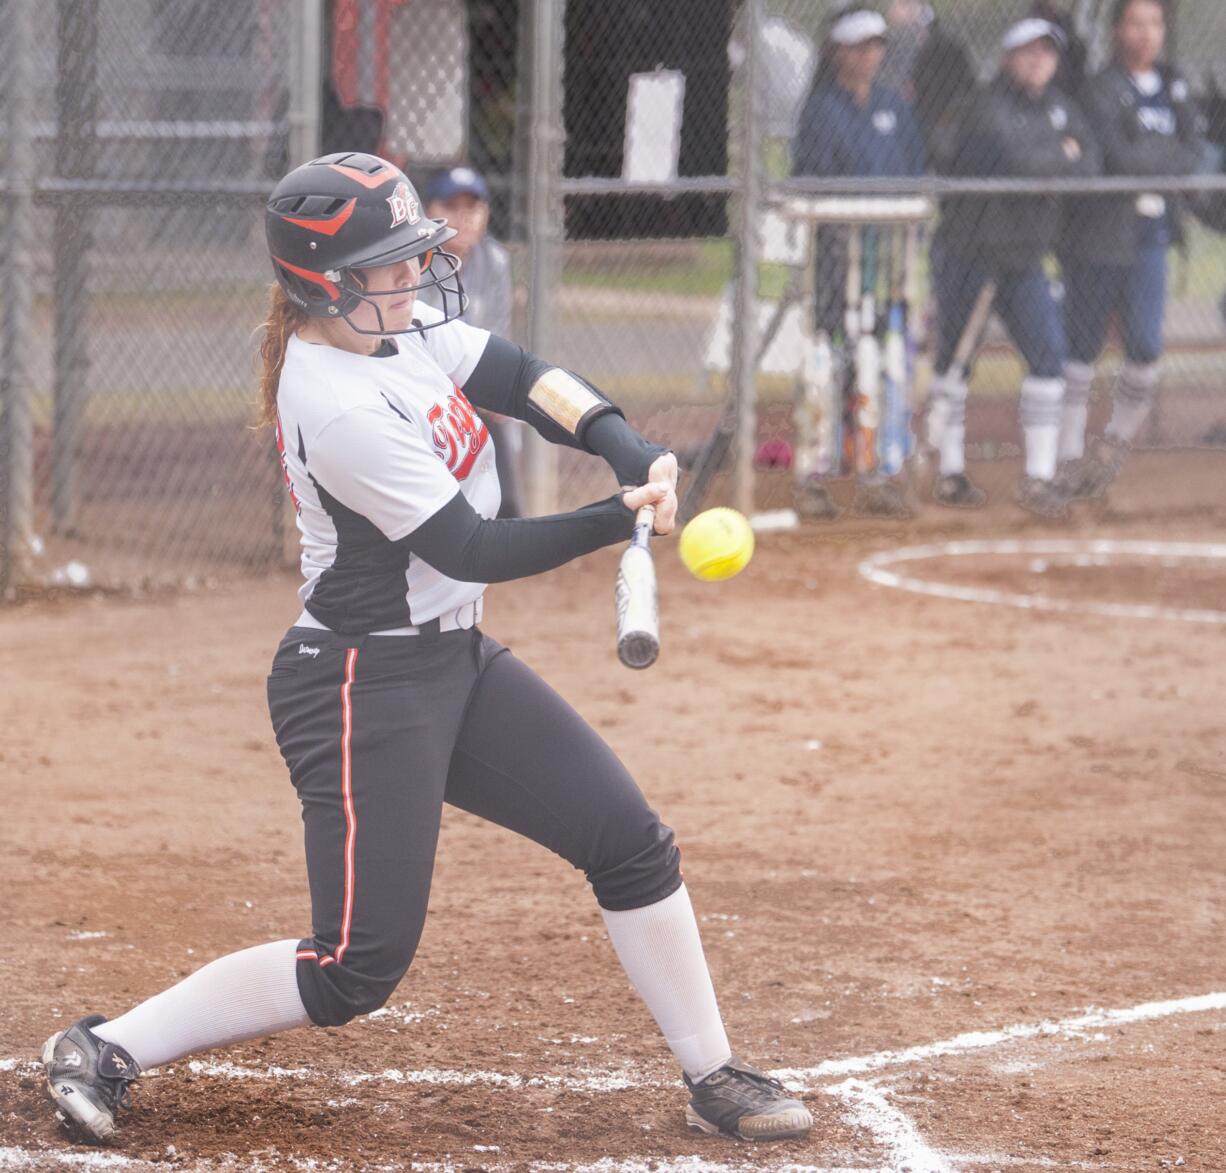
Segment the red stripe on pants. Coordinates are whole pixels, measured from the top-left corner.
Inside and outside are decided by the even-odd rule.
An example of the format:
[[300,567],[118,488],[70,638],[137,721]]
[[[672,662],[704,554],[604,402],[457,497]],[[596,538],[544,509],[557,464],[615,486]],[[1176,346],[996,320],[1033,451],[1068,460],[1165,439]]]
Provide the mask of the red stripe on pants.
[[[358,648],[349,648],[346,655],[344,682],[341,689],[342,721],[341,750],[341,786],[346,825],[344,856],[344,895],[340,943],[333,956],[326,955],[318,959],[321,967],[341,962],[349,944],[354,902],[355,880],[354,855],[357,825],[353,795],[351,750],[352,734],[352,708],[351,693],[356,671]],[[314,954],[301,952],[296,956],[301,960],[314,958]]]
[[345,855],[345,890],[340,944],[335,953],[336,963],[341,962],[349,944],[354,901],[355,875],[354,856],[357,826],[353,795],[351,746],[353,725],[351,695],[359,649],[350,647],[347,652],[345,666],[345,680],[341,690],[342,706],[342,790],[346,824]]

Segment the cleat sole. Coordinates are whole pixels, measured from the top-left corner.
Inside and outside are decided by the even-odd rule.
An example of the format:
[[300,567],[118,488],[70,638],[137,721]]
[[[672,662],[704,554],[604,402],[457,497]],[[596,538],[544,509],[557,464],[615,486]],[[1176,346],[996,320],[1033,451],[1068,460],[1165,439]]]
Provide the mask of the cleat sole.
[[[48,1076],[47,1085],[50,1094],[58,1109],[56,1115],[70,1130],[78,1132],[87,1138],[102,1142],[110,1140],[116,1131],[112,1115],[99,1109],[66,1080],[52,1081]],[[55,1047],[65,1032],[57,1032],[44,1045],[41,1058],[45,1068],[53,1061]]]
[[735,1133],[723,1134],[720,1129],[697,1113],[692,1106],[686,1106],[686,1123],[691,1130],[711,1135],[730,1135],[746,1141],[778,1140],[802,1137],[809,1132],[813,1124],[812,1116],[808,1109],[801,1107],[757,1117],[743,1117],[739,1120]]

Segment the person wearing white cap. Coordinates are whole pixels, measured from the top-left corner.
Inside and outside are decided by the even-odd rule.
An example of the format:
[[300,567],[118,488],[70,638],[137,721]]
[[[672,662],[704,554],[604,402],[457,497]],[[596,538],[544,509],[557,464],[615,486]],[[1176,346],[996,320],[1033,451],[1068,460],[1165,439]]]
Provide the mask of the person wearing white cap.
[[[828,30],[822,65],[801,117],[792,152],[793,174],[832,177],[914,177],[924,175],[926,164],[922,136],[911,109],[901,95],[878,82],[888,28],[885,19],[875,10],[857,6],[837,14]],[[839,228],[818,229],[814,325],[818,333],[832,338],[841,335],[845,308],[847,268],[847,231]],[[876,476],[863,478],[857,490],[857,503],[866,513],[907,515],[911,511],[899,484]],[[803,516],[814,519],[834,517],[836,511],[823,479],[833,468],[813,477],[797,491],[796,508]],[[875,237],[865,230],[863,278],[866,293],[874,289]]]
[[[1072,499],[1095,499],[1106,494],[1147,415],[1158,386],[1162,353],[1168,247],[1182,240],[1180,208],[1177,198],[1144,194],[1070,200],[1061,251],[1066,289],[1065,314],[1070,346],[1060,447],[1062,487]],[[1102,144],[1107,172],[1131,176],[1191,174],[1197,170],[1202,151],[1200,118],[1185,81],[1162,58],[1166,34],[1165,5],[1159,0],[1117,0],[1112,15],[1114,60],[1085,86],[1084,103]],[[1102,351],[1109,316],[1116,312],[1126,358],[1114,388],[1112,415],[1102,436],[1086,454],[1086,421],[1095,365]]]
[[[986,502],[986,495],[966,476],[964,447],[967,374],[953,359],[982,289],[990,281],[995,284],[995,307],[1029,368],[1020,388],[1020,410],[1025,450],[1025,469],[1017,490],[1017,501],[1024,509],[1048,518],[1065,517],[1068,503],[1055,480],[1066,345],[1062,319],[1043,267],[1043,258],[1057,243],[1061,212],[1057,199],[1042,195],[1018,197],[961,196],[947,201],[934,252],[939,334],[928,421],[928,440],[940,455],[933,499],[945,506],[975,508]],[[1095,174],[1099,165],[1099,151],[1083,114],[1072,100],[1052,86],[1064,37],[1057,26],[1036,17],[1011,24],[1002,38],[1001,71],[970,106],[960,132],[953,174],[969,177],[1055,178]]]

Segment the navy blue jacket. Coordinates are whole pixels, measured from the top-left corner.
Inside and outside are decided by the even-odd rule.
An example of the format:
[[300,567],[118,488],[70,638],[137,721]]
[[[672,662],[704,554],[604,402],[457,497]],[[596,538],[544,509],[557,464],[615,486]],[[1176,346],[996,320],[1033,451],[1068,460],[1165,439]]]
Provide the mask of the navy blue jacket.
[[925,170],[925,153],[919,126],[907,102],[895,91],[879,84],[872,87],[866,107],[860,108],[850,93],[832,82],[813,89],[804,107],[792,147],[793,175],[844,177],[872,176],[893,177],[923,176]]

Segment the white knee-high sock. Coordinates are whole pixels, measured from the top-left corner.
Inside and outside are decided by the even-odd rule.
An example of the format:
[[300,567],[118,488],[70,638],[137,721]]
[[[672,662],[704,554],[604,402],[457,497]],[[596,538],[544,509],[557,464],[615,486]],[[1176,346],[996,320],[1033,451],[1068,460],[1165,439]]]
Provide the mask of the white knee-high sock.
[[1132,443],[1149,413],[1160,378],[1160,368],[1158,363],[1146,364],[1136,364],[1128,362],[1122,368],[1114,391],[1112,415],[1106,430],[1107,438],[1128,446]]
[[296,939],[267,943],[218,958],[172,987],[92,1030],[97,1037],[124,1047],[144,1070],[202,1051],[310,1024],[297,987],[295,955],[298,943]]
[[693,1079],[700,1079],[722,1066],[732,1054],[721,1018],[688,892],[683,884],[676,892],[653,905],[626,911],[602,911],[609,937],[629,979],[657,1023],[669,1047],[685,1072]]
[[1089,397],[1094,377],[1094,365],[1070,360],[1064,367],[1065,385],[1059,446],[1059,461],[1079,460],[1084,454],[1085,436]]
[[942,476],[958,474],[965,472],[965,419],[968,384],[950,373],[935,376],[931,383],[928,416],[928,442],[939,451],[939,471]]
[[1025,467],[1027,476],[1042,480],[1050,480],[1055,476],[1061,423],[1061,402],[1063,394],[1063,380],[1059,378],[1042,378],[1028,377],[1021,384],[1020,411],[1025,443]]

